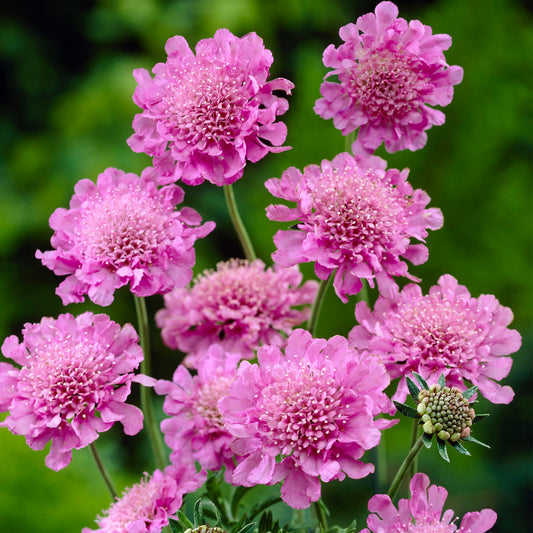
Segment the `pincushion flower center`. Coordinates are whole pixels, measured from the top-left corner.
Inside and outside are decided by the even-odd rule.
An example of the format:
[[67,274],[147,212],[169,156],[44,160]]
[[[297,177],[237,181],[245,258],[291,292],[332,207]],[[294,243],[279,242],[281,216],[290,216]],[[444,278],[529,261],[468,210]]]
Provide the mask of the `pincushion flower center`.
[[238,136],[244,119],[243,110],[249,97],[245,89],[243,76],[236,66],[222,63],[199,57],[195,61],[185,64],[175,73],[163,98],[166,119],[174,140],[181,140],[193,145],[223,140],[230,142]]
[[220,376],[205,384],[198,390],[196,400],[194,404],[194,409],[208,424],[213,429],[224,429],[224,422],[221,414],[217,406],[219,400],[223,397],[227,395],[231,384],[233,383],[233,379],[225,376]]
[[380,49],[366,52],[359,60],[356,68],[350,73],[348,88],[349,94],[361,107],[364,113],[373,120],[380,119],[386,121],[394,121],[402,118],[412,111],[418,109],[422,102],[420,96],[423,85],[423,79],[410,55],[400,50]]
[[397,530],[398,533],[452,533],[457,529],[451,525],[447,525],[430,518],[431,519],[422,519],[421,523],[412,524],[400,525]]
[[311,185],[314,213],[312,218],[318,234],[329,246],[340,250],[347,257],[356,260],[361,258],[360,253],[374,253],[381,255],[380,250],[395,240],[405,218],[402,200],[394,195],[393,186],[382,182],[370,171],[356,171],[348,169],[321,175],[321,179]]
[[302,363],[298,365],[293,364],[287,367],[274,369],[272,382],[263,391],[258,405],[261,412],[259,429],[284,456],[293,455],[298,456],[302,454],[321,453],[329,448],[341,427],[346,423],[346,417],[343,413],[342,399],[344,390],[336,381],[332,370],[324,368],[318,369]]

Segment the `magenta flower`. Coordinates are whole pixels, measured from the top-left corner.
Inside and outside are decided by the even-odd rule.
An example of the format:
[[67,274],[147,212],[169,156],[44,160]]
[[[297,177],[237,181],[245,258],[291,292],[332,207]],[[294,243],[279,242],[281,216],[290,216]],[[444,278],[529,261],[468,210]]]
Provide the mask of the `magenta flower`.
[[156,185],[158,174],[151,167],[144,170],[141,177],[109,167],[99,176],[96,184],[86,178],[76,184],[69,209],[57,208],[50,218],[50,227],[55,230],[51,243],[55,250],[36,253],[36,257],[56,274],[68,276],[56,290],[64,304],[82,302],[86,293],[95,304],[106,306],[112,302],[116,288],[129,284],[132,293],[141,297],[168,292],[176,286],[184,286],[192,279],[192,268],[195,262],[194,241],[212,231],[215,222],[201,224],[201,217],[191,207],[176,211],[175,206],[183,200],[184,191],[174,184],[158,189]]
[[491,509],[485,509],[479,512],[469,512],[464,515],[459,528],[454,523],[454,512],[450,509],[442,513],[447,494],[446,488],[435,485],[431,485],[428,476],[422,473],[416,473],[410,481],[411,500],[400,499],[397,510],[388,495],[378,494],[369,499],[368,508],[371,513],[367,520],[368,529],[364,529],[359,533],[454,533],[486,533],[495,524],[497,517],[496,513]]
[[289,336],[284,355],[277,346],[265,346],[258,349],[258,364],[251,364],[247,361],[241,362],[236,379],[227,397],[220,400],[219,406],[228,430],[237,438],[231,446],[239,461],[232,478],[235,484],[247,486],[282,482],[281,498],[293,508],[305,508],[320,498],[320,480],[327,482],[334,479],[361,478],[374,471],[374,467],[359,460],[365,451],[379,444],[382,429],[390,427],[395,421],[373,417],[395,409],[383,391],[389,383],[387,373],[378,358],[351,349],[346,339],[337,335],[328,340],[312,338],[309,332],[298,328]]
[[424,242],[428,229],[439,229],[443,223],[442,211],[435,208],[425,209],[430,197],[420,189],[414,190],[407,181],[408,170],[386,169],[386,162],[379,157],[358,155],[354,157],[345,152],[336,156],[332,162],[324,160],[321,166],[309,165],[301,172],[293,166],[285,171],[280,179],[268,179],[264,185],[276,197],[295,202],[295,209],[282,205],[272,205],[267,208],[267,218],[277,221],[297,221],[296,229],[278,231],[273,238],[278,250],[272,256],[275,262],[283,266],[306,262],[315,262],[315,274],[324,281],[335,271],[334,288],[341,300],[347,302],[347,296],[358,293],[365,278],[372,287],[375,278],[382,294],[390,295],[398,289],[391,276],[404,276],[414,281],[419,281],[408,273],[406,263],[400,260],[401,255],[414,264],[421,264],[428,259],[428,250],[424,244],[410,244],[411,238]]
[[152,476],[144,475],[140,482],[125,490],[122,495],[104,512],[104,516],[99,516],[96,520],[99,529],[84,528],[81,533],[91,533],[96,530],[105,533],[158,533],[169,524],[169,517],[173,516],[182,505],[183,495],[194,491],[202,485],[205,479],[204,474],[197,474],[192,463],[191,465],[169,466],[162,472],[156,469]]
[[512,310],[502,306],[493,295],[482,295],[478,298],[472,298],[466,287],[459,285],[456,279],[450,275],[443,275],[425,297],[418,285],[409,284],[393,299],[378,298],[372,313],[366,303],[361,302],[356,305],[356,317],[360,325],[354,327],[349,335],[350,343],[358,349],[368,349],[382,359],[392,379],[401,378],[394,400],[404,402],[408,392],[405,376],[415,371],[432,383],[436,383],[440,374],[445,374],[447,386],[454,386],[463,391],[468,388],[464,380],[478,386],[481,394],[491,402],[508,404],[514,398],[512,388],[495,383],[508,375],[512,364],[512,357],[502,357],[516,352],[521,344],[521,336],[517,331],[507,328],[513,318]]
[[451,46],[451,36],[444,34],[432,35],[432,29],[417,20],[408,22],[402,18],[398,18],[398,8],[394,3],[385,1],[377,5],[375,12],[359,17],[356,24],[351,23],[341,28],[339,34],[344,43],[337,48],[330,44],[323,53],[324,66],[334,69],[324,77],[337,76],[339,82],[323,81],[320,90],[322,97],[317,100],[314,109],[317,114],[326,119],[333,118],[334,126],[345,135],[359,128],[357,139],[353,146],[354,152],[372,153],[383,141],[389,153],[404,149],[419,150],[426,144],[427,138],[426,130],[445,121],[444,113],[429,106],[447,106],[453,98],[453,87],[462,81],[463,69],[458,66],[448,67],[443,52]]
[[161,424],[161,429],[165,435],[165,441],[171,450],[170,460],[176,465],[189,460],[192,464],[196,460],[204,470],[219,470],[225,465],[227,477],[229,480],[234,466],[231,445],[233,437],[226,429],[217,405],[219,400],[226,395],[236,376],[237,366],[241,358],[239,354],[227,353],[218,345],[212,345],[197,361],[197,374],[193,377],[183,365],[178,366],[173,377],[173,381],[159,380],[154,387],[158,394],[166,395],[163,410],[170,418],[164,419]]
[[283,345],[285,338],[283,334],[289,334],[293,328],[306,320],[310,314],[310,308],[294,309],[313,302],[317,289],[317,282],[309,281],[300,286],[303,278],[298,268],[266,268],[261,259],[250,262],[236,259],[218,263],[216,271],[207,271],[198,277],[191,288],[179,288],[164,296],[166,306],[156,314],[156,323],[162,330],[162,336],[166,345],[189,354],[186,360],[187,364],[193,364],[197,354],[205,351],[211,344],[221,343],[225,350],[240,353],[242,357],[249,358],[260,344],[270,344]]
[[287,129],[284,123],[275,121],[277,116],[284,114],[288,108],[287,100],[274,95],[273,91],[280,90],[289,94],[294,85],[283,77],[266,82],[273,59],[271,52],[265,48],[260,37],[252,32],[239,39],[226,29],[218,29],[213,38],[198,41],[194,55],[183,36],[176,36],[168,40],[165,47],[168,58],[166,63],[159,63],[153,68],[154,78],[144,69],[134,70],[134,76],[138,84],[133,97],[135,103],[143,110],[133,121],[134,134],[128,139],[129,146],[136,152],[144,152],[154,157],[154,164],[166,176],[161,183],[169,183],[181,178],[185,184],[198,185],[206,179],[217,186],[230,184],[241,177],[247,160],[257,162],[269,152],[279,152],[289,148],[281,146],[286,139]]
[[30,448],[40,451],[51,440],[51,447],[45,461],[49,468],[58,471],[70,463],[73,449],[80,449],[95,441],[101,432],[107,431],[115,422],[120,421],[126,434],[134,435],[143,428],[143,415],[139,408],[124,402],[130,393],[132,380],[148,385],[153,384],[150,377],[132,374],[144,357],[134,328],[128,324],[121,328],[106,315],[87,312],[75,317],[67,313],[56,318],[43,318],[40,323],[24,325],[22,344],[15,335],[6,338],[2,346],[2,355],[15,361],[21,368],[5,363],[0,363],[0,412],[9,411],[8,415],[0,425],[19,435],[24,435]]

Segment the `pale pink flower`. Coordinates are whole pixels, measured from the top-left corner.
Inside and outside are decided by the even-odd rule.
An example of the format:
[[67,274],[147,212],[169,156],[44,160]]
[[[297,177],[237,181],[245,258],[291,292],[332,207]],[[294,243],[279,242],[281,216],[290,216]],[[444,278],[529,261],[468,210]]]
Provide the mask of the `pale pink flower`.
[[426,144],[427,138],[426,130],[445,121],[444,113],[429,106],[447,106],[453,98],[453,86],[462,82],[463,68],[456,66],[448,67],[443,52],[451,46],[451,36],[444,34],[432,35],[432,29],[417,20],[408,21],[398,17],[398,7],[391,2],[385,1],[377,5],[375,12],[359,17],[356,24],[351,23],[341,28],[339,34],[344,43],[337,48],[330,44],[323,53],[324,66],[334,69],[324,77],[337,76],[339,82],[323,81],[320,90],[322,97],[315,104],[314,112],[326,119],[333,118],[334,126],[345,135],[359,128],[356,141],[353,146],[354,151],[372,153],[384,140],[386,151],[393,152],[404,149],[419,150]]
[[130,393],[132,380],[148,385],[153,384],[150,377],[132,374],[144,357],[134,328],[128,324],[122,328],[106,315],[87,312],[75,317],[67,313],[56,318],[43,318],[40,323],[25,323],[21,344],[15,335],[6,338],[2,346],[2,354],[22,367],[0,362],[0,412],[9,411],[8,415],[0,425],[8,428],[12,433],[25,436],[30,449],[40,450],[51,440],[51,447],[44,463],[56,472],[70,464],[73,449],[83,448],[96,440],[100,433],[109,430],[115,422],[120,421],[126,434],[134,435],[143,428],[143,416],[140,409],[125,402]]
[[365,302],[358,303],[355,312],[359,325],[354,327],[349,335],[350,343],[358,349],[368,349],[383,361],[392,379],[401,377],[397,391],[392,398],[403,403],[408,393],[405,377],[414,371],[419,373],[431,383],[435,383],[440,375],[445,374],[447,386],[455,386],[464,391],[468,387],[465,380],[479,387],[479,392],[491,402],[508,404],[513,399],[514,393],[510,387],[495,383],[508,375],[512,364],[512,357],[502,357],[517,352],[521,344],[521,337],[518,332],[507,327],[513,319],[512,310],[501,305],[493,295],[482,295],[478,298],[471,297],[469,291],[450,275],[443,275],[424,297],[419,285],[409,284],[393,299],[377,298],[373,313]]
[[272,205],[267,208],[267,217],[274,221],[296,222],[294,229],[278,231],[273,238],[278,250],[272,256],[276,263],[285,266],[306,262],[315,262],[315,274],[324,281],[334,272],[334,289],[344,303],[347,297],[360,291],[365,278],[373,288],[375,278],[382,294],[391,294],[398,289],[391,276],[404,276],[414,281],[419,281],[408,273],[406,263],[400,259],[401,256],[414,264],[421,264],[428,259],[428,250],[424,244],[411,244],[411,239],[424,242],[428,229],[439,229],[444,222],[440,209],[425,207],[431,198],[421,189],[414,190],[407,181],[408,170],[386,169],[386,162],[378,157],[341,153],[331,161],[323,160],[321,165],[308,165],[303,172],[293,167],[285,171],[280,179],[267,180],[265,185],[272,195],[296,203],[296,207],[290,208],[284,205]]
[[99,529],[84,528],[81,533],[92,533],[96,531],[104,533],[158,533],[169,524],[169,517],[173,516],[182,505],[183,495],[194,491],[202,485],[205,479],[204,474],[197,474],[193,464],[189,465],[171,466],[165,468],[164,473],[157,469],[150,477],[146,472],[140,482],[126,489],[120,497],[100,516],[96,520]]
[[184,191],[176,185],[157,188],[158,173],[148,167],[140,176],[110,167],[98,176],[97,183],[87,179],[80,180],[75,186],[69,209],[57,208],[50,218],[50,226],[55,232],[50,241],[55,250],[36,253],[36,257],[56,274],[68,276],[55,290],[65,304],[82,302],[86,293],[95,304],[106,306],[113,301],[115,289],[128,284],[132,293],[141,297],[167,292],[177,286],[185,286],[191,279],[195,258],[194,241],[208,234],[215,226],[214,222],[201,223],[201,216],[191,208],[175,209],[176,205],[183,201]]
[[276,121],[276,117],[285,113],[288,108],[287,100],[274,95],[273,91],[279,90],[289,94],[294,85],[284,78],[267,81],[273,58],[271,52],[265,48],[262,39],[253,32],[239,38],[226,29],[218,29],[213,38],[198,41],[194,55],[183,36],[175,36],[168,40],[165,47],[168,57],[166,63],[158,63],[153,69],[154,79],[145,68],[134,70],[134,76],[138,84],[133,97],[134,101],[143,111],[134,118],[133,125],[135,132],[128,140],[129,145],[135,152],[144,152],[154,157],[154,164],[166,176],[161,183],[168,183],[181,178],[185,184],[197,185],[206,179],[217,186],[231,184],[241,177],[247,160],[255,163],[269,152],[279,152],[289,148],[281,146],[286,139],[287,129],[284,123]]
[[165,395],[163,410],[169,417],[161,421],[161,429],[165,436],[165,441],[171,450],[170,460],[177,465],[188,460],[192,463],[196,460],[204,470],[214,471],[226,466],[226,476],[229,480],[234,466],[231,445],[233,437],[226,429],[217,405],[219,400],[226,395],[236,376],[237,366],[241,358],[239,354],[225,352],[220,345],[213,345],[197,359],[197,374],[193,377],[183,364],[177,367],[172,382],[160,379],[155,385],[155,389],[158,394]]
[[394,409],[384,390],[390,382],[386,370],[377,357],[352,350],[344,337],[334,336],[328,340],[312,338],[310,333],[301,328],[290,334],[284,354],[277,346],[264,346],[258,349],[258,365],[242,360],[236,379],[227,396],[218,403],[227,428],[236,438],[232,446],[238,462],[232,477],[233,483],[246,486],[283,482],[281,489],[281,498],[293,508],[305,508],[320,498],[321,488],[320,481],[342,480],[346,477],[359,479],[374,471],[374,466],[360,460],[366,450],[373,448],[379,443],[382,430],[391,426],[395,421],[374,417]]
[[495,524],[497,517],[496,513],[491,509],[485,509],[479,512],[469,512],[465,514],[458,529],[455,523],[453,510],[449,509],[443,512],[443,508],[448,494],[445,488],[435,485],[430,485],[430,481],[427,475],[422,473],[416,473],[410,481],[411,499],[400,499],[397,509],[393,504],[389,496],[384,494],[377,494],[369,500],[368,509],[371,513],[367,520],[368,529],[364,529],[359,533],[486,533]]
[[313,302],[317,289],[316,281],[309,281],[301,285],[302,277],[298,267],[286,268],[277,267],[267,269],[261,259],[251,262],[233,259],[227,262],[219,262],[215,271],[206,271],[198,277],[190,288],[179,288],[164,296],[165,307],[156,314],[157,325],[162,329],[162,336],[166,345],[173,349],[178,349],[188,354],[186,364],[193,364],[197,354],[206,350],[211,344],[219,343],[228,351],[240,353],[242,357],[250,358],[260,344],[272,344],[283,345],[286,336],[296,326],[307,320],[310,314],[310,307],[296,308]]

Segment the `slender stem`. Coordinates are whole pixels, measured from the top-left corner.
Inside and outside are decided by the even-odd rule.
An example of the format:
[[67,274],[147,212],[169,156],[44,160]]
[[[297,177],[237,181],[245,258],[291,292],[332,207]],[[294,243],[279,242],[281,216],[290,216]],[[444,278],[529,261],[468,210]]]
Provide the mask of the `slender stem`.
[[326,510],[325,505],[320,500],[313,503],[313,510],[320,527],[320,531],[325,533],[328,529]]
[[345,136],[345,151],[351,154],[352,152],[351,146],[355,140],[356,136],[356,134],[354,130],[353,132],[351,132]]
[[329,276],[326,280],[321,280],[319,286],[315,299],[313,303],[310,316],[308,320],[307,327],[308,331],[314,336],[316,332],[316,328],[320,311],[329,283],[333,276]]
[[98,452],[93,441],[89,446],[93,457],[99,471],[113,499],[117,498],[117,492],[107,470],[102,462]]
[[389,497],[393,500],[405,475],[411,464],[417,455],[420,450],[423,446],[422,434],[415,443],[404,460],[397,472],[392,482],[388,492]]
[[232,222],[241,244],[246,257],[250,262],[256,259],[256,255],[250,238],[240,216],[237,206],[232,185],[231,184],[223,186],[226,201]]
[[[419,419],[414,419],[412,428],[410,446],[411,448],[415,445],[418,433],[419,423]],[[415,456],[412,463],[409,472],[410,479],[417,473],[418,469],[418,458]]]
[[[154,416],[151,395],[151,389],[145,386],[141,386],[141,407],[144,414],[145,426],[148,433],[157,468],[164,469],[167,463],[161,433]],[[145,300],[141,297],[134,297],[138,323],[140,343],[144,356],[140,369],[141,373],[150,376],[151,374],[151,362],[148,320]]]

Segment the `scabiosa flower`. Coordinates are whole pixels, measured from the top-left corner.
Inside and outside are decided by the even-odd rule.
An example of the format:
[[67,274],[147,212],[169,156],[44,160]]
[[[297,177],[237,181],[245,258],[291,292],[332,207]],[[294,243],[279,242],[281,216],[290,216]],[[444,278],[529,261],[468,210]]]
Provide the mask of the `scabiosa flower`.
[[412,280],[419,281],[408,273],[406,263],[400,260],[400,255],[416,265],[427,261],[428,253],[425,244],[411,244],[411,238],[424,242],[428,229],[439,229],[443,223],[442,211],[435,208],[425,209],[430,197],[420,189],[414,190],[407,181],[408,170],[386,169],[386,162],[378,157],[341,153],[331,161],[323,160],[321,165],[308,165],[302,172],[293,167],[285,171],[280,179],[268,179],[264,185],[276,197],[295,202],[297,207],[291,209],[283,205],[272,205],[267,208],[267,218],[277,221],[297,221],[296,229],[278,231],[273,238],[278,250],[272,256],[276,263],[287,266],[310,261],[315,262],[315,274],[324,281],[335,271],[334,285],[337,295],[346,303],[347,295],[359,293],[363,279],[367,279],[371,286],[376,278],[381,294],[391,294],[398,289],[391,276],[405,276]]
[[335,127],[345,135],[359,128],[357,139],[353,146],[354,151],[371,153],[384,141],[386,150],[390,153],[405,149],[418,150],[426,144],[427,138],[426,130],[445,121],[444,113],[429,106],[447,106],[453,98],[453,86],[462,82],[463,70],[458,66],[448,67],[443,52],[451,46],[451,36],[444,34],[432,35],[432,29],[417,20],[408,22],[402,18],[398,18],[398,7],[391,2],[380,2],[374,12],[359,17],[356,24],[351,23],[341,28],[339,34],[344,43],[337,48],[330,44],[323,53],[324,66],[334,69],[324,77],[337,76],[339,82],[323,81],[320,90],[322,97],[315,104],[314,112],[326,119],[333,118]]
[[156,469],[151,477],[146,472],[140,482],[125,490],[122,495],[104,512],[104,516],[100,516],[95,520],[99,527],[95,530],[88,528],[83,528],[82,533],[91,533],[96,530],[105,533],[158,533],[169,524],[169,517],[174,515],[181,506],[184,494],[192,492],[199,488],[205,480],[204,474],[197,474],[193,465],[182,465],[178,467],[170,465],[162,472]]
[[204,352],[212,343],[221,343],[225,350],[240,353],[242,357],[250,358],[260,344],[273,344],[282,345],[285,341],[283,334],[289,334],[291,330],[309,317],[310,308],[294,309],[313,302],[317,289],[317,282],[309,281],[300,286],[303,279],[298,267],[286,268],[277,267],[267,269],[261,260],[248,261],[233,259],[227,262],[218,262],[216,271],[207,271],[198,277],[190,288],[179,288],[164,296],[166,306],[156,314],[156,323],[162,330],[162,336],[166,345],[173,349],[178,349],[188,354],[186,364],[193,364],[197,353]]
[[167,177],[162,180],[167,183],[181,178],[186,184],[197,185],[206,179],[217,186],[231,184],[241,177],[247,160],[257,162],[269,152],[279,152],[289,148],[281,146],[286,138],[287,130],[284,123],[274,121],[289,108],[286,100],[274,95],[272,91],[281,90],[288,94],[295,85],[283,78],[266,81],[273,58],[271,52],[265,48],[260,37],[252,32],[239,39],[226,29],[219,29],[212,38],[199,41],[194,55],[183,36],[175,36],[166,42],[167,63],[158,63],[153,69],[154,79],[145,68],[134,70],[134,76],[138,84],[133,97],[135,103],[143,110],[133,121],[134,134],[127,140],[129,145],[135,152],[144,152],[154,157],[154,163]]
[[309,332],[298,328],[289,336],[284,355],[277,346],[264,346],[258,349],[258,364],[241,361],[236,379],[227,396],[218,403],[227,428],[236,438],[232,448],[239,461],[232,478],[234,483],[239,485],[274,484],[283,480],[280,497],[293,508],[305,508],[320,498],[320,481],[341,480],[347,475],[352,478],[363,478],[374,470],[373,464],[364,464],[360,459],[365,451],[376,446],[380,442],[381,430],[391,426],[395,422],[375,416],[394,409],[383,391],[389,382],[385,369],[377,357],[351,350],[346,339],[337,335],[328,340],[312,338]]
[[477,385],[481,394],[493,403],[510,403],[514,395],[510,386],[502,386],[496,383],[509,373],[512,363],[512,357],[502,357],[517,352],[521,344],[521,336],[517,331],[507,328],[513,318],[512,310],[499,304],[498,300],[492,295],[482,295],[478,298],[472,298],[468,290],[451,275],[443,275],[424,297],[419,285],[409,284],[393,299],[378,297],[372,313],[366,303],[361,302],[356,305],[356,315],[359,325],[354,327],[349,335],[350,342],[357,348],[370,350],[382,359],[392,379],[402,377],[393,400],[404,401],[407,394],[406,376],[415,370],[431,383],[435,383],[441,373],[445,375],[447,384],[465,390],[465,380]]
[[55,291],[65,304],[83,301],[86,293],[95,304],[106,306],[113,302],[114,290],[128,284],[133,294],[143,297],[167,292],[177,286],[184,286],[190,281],[195,260],[194,241],[208,234],[215,226],[214,222],[201,223],[201,216],[191,208],[176,210],[175,206],[183,201],[184,191],[176,185],[169,185],[158,189],[156,183],[158,174],[151,167],[144,170],[141,177],[113,168],[109,168],[99,175],[96,183],[84,178],[76,184],[69,209],[57,208],[50,218],[50,226],[55,232],[50,242],[56,250],[36,253],[36,257],[56,274],[68,276]]
[[125,402],[130,392],[132,380],[148,385],[152,384],[151,378],[132,374],[144,357],[134,328],[128,324],[122,328],[106,315],[87,312],[75,317],[67,313],[55,318],[43,318],[40,323],[25,324],[21,344],[15,335],[6,338],[2,346],[2,355],[15,361],[21,368],[5,363],[0,364],[0,412],[9,411],[8,415],[0,425],[8,428],[12,433],[25,436],[27,444],[34,450],[42,450],[48,441],[53,442],[45,461],[48,467],[57,471],[67,466],[71,462],[72,449],[80,449],[95,441],[100,433],[109,429],[117,421],[121,422],[127,435],[134,435],[142,429],[143,417],[141,410]]
[[197,461],[204,470],[219,470],[225,465],[228,479],[233,469],[233,453],[231,449],[232,435],[225,429],[224,422],[217,406],[219,400],[226,395],[235,378],[238,364],[241,358],[239,354],[225,352],[220,345],[212,345],[197,361],[197,374],[193,377],[183,365],[178,366],[173,377],[173,381],[160,380],[154,385],[157,394],[166,395],[162,411],[171,417],[162,421],[161,428],[165,436],[165,441],[171,450],[170,458],[173,463],[179,464],[185,461]]
[[443,512],[444,504],[448,493],[445,488],[435,485],[430,485],[430,481],[427,475],[422,473],[416,473],[410,481],[411,499],[400,499],[397,509],[393,504],[390,497],[384,494],[378,494],[369,499],[368,508],[371,513],[367,520],[367,528],[363,529],[360,533],[472,533],[486,533],[495,524],[497,517],[496,513],[491,509],[485,509],[479,512],[469,512],[464,515],[459,528],[454,523],[454,512],[450,509]]

